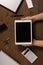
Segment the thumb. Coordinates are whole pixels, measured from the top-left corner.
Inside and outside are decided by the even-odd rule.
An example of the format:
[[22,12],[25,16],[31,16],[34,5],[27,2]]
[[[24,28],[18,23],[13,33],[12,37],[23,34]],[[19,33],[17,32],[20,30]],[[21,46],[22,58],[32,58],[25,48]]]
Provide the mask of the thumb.
[[35,46],[43,47],[43,40],[34,40],[33,43],[34,47]]
[[34,17],[30,17],[28,16],[20,19],[25,20],[32,20],[33,18]]

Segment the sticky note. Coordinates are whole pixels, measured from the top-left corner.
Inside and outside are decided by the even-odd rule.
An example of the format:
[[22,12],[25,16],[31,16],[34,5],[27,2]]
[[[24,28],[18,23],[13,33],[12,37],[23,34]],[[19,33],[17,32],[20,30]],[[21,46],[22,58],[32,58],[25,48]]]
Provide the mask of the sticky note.
[[32,0],[26,0],[26,1],[28,8],[33,8],[33,4]]

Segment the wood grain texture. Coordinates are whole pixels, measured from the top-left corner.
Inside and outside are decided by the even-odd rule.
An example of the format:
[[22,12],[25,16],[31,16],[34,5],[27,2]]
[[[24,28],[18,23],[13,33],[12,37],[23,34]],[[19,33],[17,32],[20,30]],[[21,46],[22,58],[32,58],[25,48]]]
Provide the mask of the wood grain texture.
[[[18,17],[11,17],[11,16],[16,14],[12,12],[1,6],[0,7],[0,25],[4,23],[7,25],[8,29],[7,30],[0,34],[0,49],[1,49],[10,56],[14,59],[18,61],[20,64],[21,65],[31,65],[31,63],[21,55],[21,53],[26,47],[21,46],[17,46],[15,45],[14,34],[14,20],[17,19],[21,19],[21,17],[16,18]],[[20,8],[21,9],[19,9],[17,14],[21,14],[25,16],[29,16],[37,14],[43,12],[43,0],[33,0],[34,8],[32,9],[28,9],[26,4],[25,0],[24,0]],[[39,57],[32,65],[43,65],[43,48],[35,47],[30,47],[35,54]],[[8,48],[5,47],[5,42],[4,41],[8,39],[9,37],[8,44]]]

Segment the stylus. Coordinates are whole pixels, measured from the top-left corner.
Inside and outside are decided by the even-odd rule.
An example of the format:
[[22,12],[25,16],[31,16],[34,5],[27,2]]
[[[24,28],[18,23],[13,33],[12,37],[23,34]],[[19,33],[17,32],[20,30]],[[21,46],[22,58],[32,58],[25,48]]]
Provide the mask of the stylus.
[[11,15],[11,17],[21,17],[25,15],[23,15]]

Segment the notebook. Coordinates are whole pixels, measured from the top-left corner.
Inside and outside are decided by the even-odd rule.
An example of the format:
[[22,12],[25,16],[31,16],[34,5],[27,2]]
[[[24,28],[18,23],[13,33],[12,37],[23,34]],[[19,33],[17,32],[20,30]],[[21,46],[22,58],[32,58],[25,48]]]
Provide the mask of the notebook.
[[20,65],[20,64],[11,58],[6,54],[2,51],[0,51],[0,65]]
[[16,12],[19,6],[22,1],[23,0],[0,0],[0,4],[14,12]]

